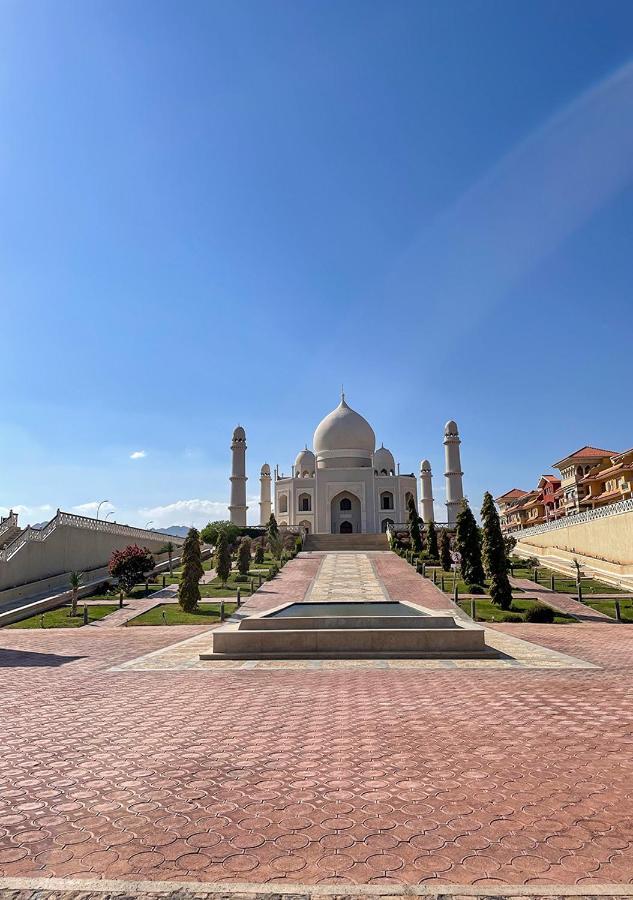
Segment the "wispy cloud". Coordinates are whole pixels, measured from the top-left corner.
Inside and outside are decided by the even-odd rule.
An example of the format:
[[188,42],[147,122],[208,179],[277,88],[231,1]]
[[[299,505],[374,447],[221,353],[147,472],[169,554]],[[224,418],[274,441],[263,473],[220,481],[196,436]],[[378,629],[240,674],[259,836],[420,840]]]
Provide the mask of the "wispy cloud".
[[[96,512],[101,502],[102,501],[92,501],[81,504],[73,505],[72,510],[81,514],[87,513]],[[117,508],[107,500],[103,505],[113,511]]]
[[147,456],[147,452],[144,450],[139,450],[131,453],[129,458],[132,460],[136,460],[145,458]]
[[[54,511],[53,507],[49,504],[30,506],[19,504],[12,507],[14,513],[17,513],[20,517],[20,522],[19,524],[23,526],[38,521],[51,519],[51,515]],[[0,506],[0,515],[4,517],[8,515],[9,511],[9,507]]]

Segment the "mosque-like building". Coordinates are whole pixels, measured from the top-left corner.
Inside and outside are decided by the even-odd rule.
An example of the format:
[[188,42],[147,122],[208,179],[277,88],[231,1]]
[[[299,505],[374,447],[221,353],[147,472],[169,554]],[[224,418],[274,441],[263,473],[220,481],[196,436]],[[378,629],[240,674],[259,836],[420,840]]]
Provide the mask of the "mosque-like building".
[[[306,448],[298,453],[290,475],[280,474],[278,465],[273,476],[267,462],[262,466],[260,476],[260,524],[266,525],[273,507],[271,486],[274,490],[274,512],[280,526],[301,526],[309,533],[383,533],[390,524],[408,522],[408,502],[412,496],[425,522],[435,521],[431,465],[423,459],[420,469],[420,497],[418,501],[417,480],[415,474],[402,474],[391,452],[382,445],[377,449],[375,433],[368,421],[349,406],[343,393],[339,405],[320,422],[314,433],[312,450]],[[459,435],[456,422],[448,421],[444,433],[447,524],[454,524],[463,496]],[[238,425],[233,434],[230,515],[231,521],[239,525],[247,524],[246,485],[246,435],[243,427]]]

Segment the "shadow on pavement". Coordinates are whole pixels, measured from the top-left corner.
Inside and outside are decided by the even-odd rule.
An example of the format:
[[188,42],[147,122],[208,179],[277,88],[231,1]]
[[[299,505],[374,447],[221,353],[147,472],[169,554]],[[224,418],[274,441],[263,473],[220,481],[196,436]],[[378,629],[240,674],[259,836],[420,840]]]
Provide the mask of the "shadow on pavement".
[[84,656],[63,656],[54,654],[42,653],[12,649],[4,649],[0,648],[0,667],[58,667],[77,660],[85,658]]

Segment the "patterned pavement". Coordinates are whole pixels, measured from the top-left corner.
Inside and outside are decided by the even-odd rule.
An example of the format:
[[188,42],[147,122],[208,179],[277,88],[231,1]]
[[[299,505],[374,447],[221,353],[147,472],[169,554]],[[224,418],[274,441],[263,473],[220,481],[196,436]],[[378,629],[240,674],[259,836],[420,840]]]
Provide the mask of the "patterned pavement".
[[[204,671],[127,671],[113,668],[208,631],[203,627],[0,631],[0,876],[12,877],[110,878],[168,882],[399,885],[472,885],[492,889],[509,885],[576,885],[633,884],[633,706],[629,687],[633,670],[633,631],[620,624],[576,624],[567,626],[503,625],[493,631],[591,663],[594,668],[476,670],[379,668],[311,671],[304,669],[226,671],[215,677]],[[296,559],[249,604],[276,606],[290,594],[305,596],[317,573],[320,559]],[[411,584],[411,567],[397,557],[370,555],[379,579],[394,599],[417,599],[432,586]]]
[[527,592],[533,597],[563,613],[574,616],[581,621],[614,622],[612,618],[587,606],[570,595],[553,591],[528,579],[520,578],[510,578],[512,586]]

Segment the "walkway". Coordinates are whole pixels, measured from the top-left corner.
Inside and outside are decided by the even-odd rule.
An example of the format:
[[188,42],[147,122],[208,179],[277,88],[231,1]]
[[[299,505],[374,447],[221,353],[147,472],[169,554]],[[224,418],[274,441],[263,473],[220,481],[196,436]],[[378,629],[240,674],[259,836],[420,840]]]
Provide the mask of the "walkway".
[[91,624],[90,628],[116,628],[126,625],[129,621],[159,605],[168,602],[173,602],[176,598],[178,585],[171,585],[144,598],[128,598],[124,607]]
[[594,622],[613,623],[614,619],[588,606],[569,595],[554,591],[529,579],[511,577],[510,581],[512,586],[526,592],[530,596],[564,614],[573,616],[580,621]]

